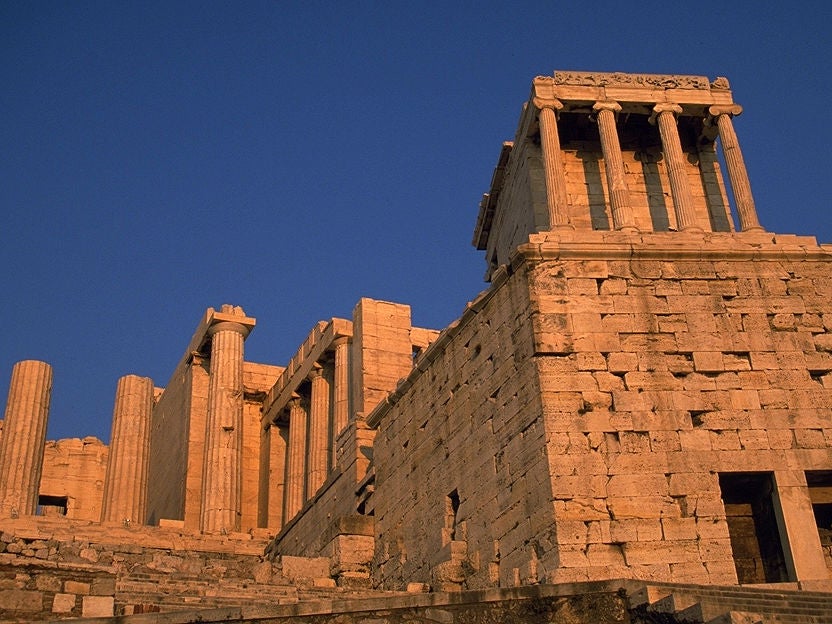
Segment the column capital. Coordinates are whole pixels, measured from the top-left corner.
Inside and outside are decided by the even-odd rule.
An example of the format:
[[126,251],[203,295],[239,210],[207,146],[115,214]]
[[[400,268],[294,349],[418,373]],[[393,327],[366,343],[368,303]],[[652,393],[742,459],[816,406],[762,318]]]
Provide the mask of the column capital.
[[219,332],[228,331],[239,333],[245,338],[248,336],[251,331],[252,327],[244,324],[232,321],[218,321],[209,326],[207,333],[208,336],[212,336]]
[[307,375],[307,379],[311,381],[322,376],[323,372],[323,367],[319,362],[314,362],[311,369]]
[[673,103],[666,102],[664,103],[658,103],[653,107],[652,112],[648,120],[651,124],[655,125],[657,116],[663,113],[668,112],[672,113],[675,117],[681,114],[683,109],[680,105]]
[[742,106],[735,104],[730,104],[728,105],[713,105],[708,108],[708,112],[709,116],[715,118],[721,115],[727,115],[731,117],[739,115],[743,112]]
[[593,104],[592,110],[597,113],[604,110],[608,110],[614,113],[619,113],[622,109],[621,105],[617,102],[612,100],[608,100],[606,101],[598,101]]
[[564,107],[563,103],[559,99],[555,98],[548,98],[534,97],[532,100],[533,105],[540,110],[547,109],[554,110],[557,114]]
[[345,344],[349,344],[352,339],[348,336],[337,336],[331,343],[332,347],[337,347]]

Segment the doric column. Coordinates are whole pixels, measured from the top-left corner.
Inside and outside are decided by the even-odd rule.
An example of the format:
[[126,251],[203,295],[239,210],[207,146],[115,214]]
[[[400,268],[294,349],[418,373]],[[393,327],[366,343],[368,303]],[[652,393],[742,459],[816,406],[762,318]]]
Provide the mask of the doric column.
[[208,334],[211,338],[211,347],[203,479],[201,513],[201,530],[205,532],[239,531],[241,515],[241,487],[243,392],[242,372],[243,366],[243,343],[251,328],[244,324],[221,320],[208,328]]
[[735,104],[726,106],[711,106],[707,111],[716,122],[726,163],[739,218],[741,231],[756,230],[763,231],[758,218],[747,171],[737,137],[731,120],[732,116],[740,114],[742,110],[741,106]]
[[546,100],[535,98],[533,103],[539,110],[540,137],[545,179],[550,228],[552,229],[564,227],[569,225],[568,209],[568,196],[557,123],[557,112],[564,107],[558,99]]
[[309,436],[307,474],[307,486],[306,499],[312,498],[319,488],[325,481],[327,474],[329,451],[328,441],[329,437],[330,389],[330,382],[323,373],[323,368],[317,364],[310,373],[311,393],[309,416]]
[[108,465],[105,480],[101,522],[131,522],[144,525],[146,518],[147,486],[149,457],[150,427],[154,390],[151,378],[129,375],[118,379],[109,449]]
[[287,475],[285,491],[285,506],[284,521],[288,522],[299,512],[305,501],[304,495],[305,491],[305,467],[307,427],[307,411],[300,397],[295,397],[289,403],[289,427],[287,457]]
[[604,101],[594,103],[593,109],[597,114],[597,120],[607,179],[614,229],[636,231],[635,223],[626,182],[624,166],[616,125],[615,114],[622,109],[619,103],[611,101]]
[[332,465],[336,466],[336,441],[339,435],[348,424],[349,414],[349,361],[350,343],[348,337],[339,337],[333,341],[334,351],[333,406],[333,420],[331,448],[332,452]]
[[29,360],[18,362],[13,368],[0,443],[0,517],[15,517],[35,514],[37,505],[53,376],[51,365],[40,361]]
[[268,478],[268,506],[266,515],[267,521],[266,526],[280,531],[284,522],[283,515],[285,488],[287,449],[286,430],[275,423],[269,426],[269,433],[268,437],[269,443],[268,453],[269,457]]
[[698,231],[702,230],[696,223],[693,198],[685,165],[685,161],[677,126],[676,115],[681,114],[682,110],[680,105],[669,103],[658,103],[654,108],[650,121],[658,125],[670,181],[677,227],[681,231]]

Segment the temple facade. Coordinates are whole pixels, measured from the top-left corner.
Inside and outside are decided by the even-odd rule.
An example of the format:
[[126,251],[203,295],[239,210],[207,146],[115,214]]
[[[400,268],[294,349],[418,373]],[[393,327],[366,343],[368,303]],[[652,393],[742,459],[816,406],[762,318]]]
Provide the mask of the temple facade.
[[472,244],[485,253],[487,288],[469,303],[457,321],[441,331],[412,327],[409,306],[362,298],[350,318],[318,322],[290,361],[277,365],[247,362],[243,347],[256,322],[232,304],[206,311],[166,387],[132,374],[118,381],[109,448],[94,439],[45,442],[52,373],[48,363],[28,361],[15,366],[0,441],[0,517],[13,519],[39,515],[111,526],[149,526],[200,536],[247,534],[266,541],[265,558],[324,558],[336,587],[418,592],[453,592],[616,580],[719,586],[758,585],[832,593],[832,248],[810,237],[769,232],[760,224],[734,124],[741,111],[725,78],[639,74],[557,72],[534,80],[513,141],[504,143],[476,220]]

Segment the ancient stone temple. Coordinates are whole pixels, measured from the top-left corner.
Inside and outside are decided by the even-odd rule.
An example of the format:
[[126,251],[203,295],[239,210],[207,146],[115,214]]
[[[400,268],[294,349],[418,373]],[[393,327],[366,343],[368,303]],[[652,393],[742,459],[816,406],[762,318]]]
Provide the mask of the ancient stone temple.
[[349,319],[320,320],[289,362],[278,365],[246,362],[244,346],[256,323],[239,307],[208,308],[165,388],[132,374],[117,383],[110,448],[93,438],[44,442],[53,371],[43,362],[21,362],[15,367],[0,443],[0,617],[23,620],[122,615],[125,621],[287,621],[392,622],[832,622],[832,248],[809,237],[767,232],[758,218],[734,123],[741,111],[724,77],[559,72],[534,80],[513,141],[504,143],[476,220],[472,244],[485,254],[487,288],[443,331],[413,327],[407,305],[362,298]]

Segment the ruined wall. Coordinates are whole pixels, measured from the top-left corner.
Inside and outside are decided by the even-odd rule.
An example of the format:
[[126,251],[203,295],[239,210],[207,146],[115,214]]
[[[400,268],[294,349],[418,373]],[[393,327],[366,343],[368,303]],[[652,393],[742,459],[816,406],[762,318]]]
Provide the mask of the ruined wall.
[[376,581],[387,588],[400,588],[411,582],[427,583],[435,590],[535,582],[538,573],[528,561],[535,556],[528,538],[534,534],[551,541],[552,513],[546,481],[545,438],[540,416],[540,394],[532,359],[532,338],[527,287],[523,273],[506,278],[505,272],[426,352],[406,382],[369,419],[378,429],[374,450],[376,489],[373,500],[376,526]]
[[501,191],[491,230],[495,235],[488,241],[487,258],[495,267],[507,263],[514,249],[528,239],[528,234],[549,228],[549,218],[541,152],[539,145],[518,135],[512,148],[505,172],[504,184]]
[[673,234],[645,236],[640,244],[611,236],[593,241],[583,233],[583,242],[597,250],[593,261],[581,261],[580,242],[541,233],[534,241],[557,240],[559,244],[537,249],[531,284],[539,368],[553,496],[559,569],[546,571],[549,582],[624,577],[703,583],[737,583],[734,556],[719,475],[747,472],[762,473],[774,489],[765,502],[778,517],[784,552],[785,580],[824,579],[828,576],[807,490],[805,471],[828,470],[832,435],[832,281],[832,250],[817,247],[813,239],[770,235],[688,237]]
[[103,493],[108,457],[108,447],[95,437],[86,437],[82,439],[67,439],[56,441],[47,441],[45,445],[43,467],[39,490],[39,495],[45,504],[40,513],[47,514],[61,514],[60,503],[65,500],[65,515],[70,518],[96,521],[100,520]]
[[[193,491],[190,481],[186,484],[189,464],[202,457],[202,440],[205,426],[204,420],[207,409],[208,363],[200,358],[191,362],[185,359],[180,363],[154,407],[152,416],[148,486],[148,524],[157,524],[160,519],[184,519],[186,499],[190,501],[197,500],[197,519],[199,491]],[[198,440],[192,439],[195,431],[203,432]],[[199,417],[196,423],[191,420]]]

